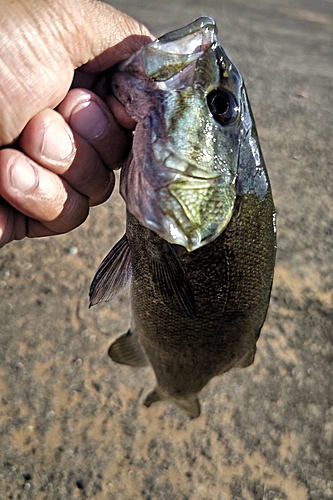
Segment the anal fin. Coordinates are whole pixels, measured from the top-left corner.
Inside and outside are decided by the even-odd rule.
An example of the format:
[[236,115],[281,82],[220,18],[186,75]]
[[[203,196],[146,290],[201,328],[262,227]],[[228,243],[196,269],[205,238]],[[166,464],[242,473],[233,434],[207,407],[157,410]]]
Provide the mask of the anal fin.
[[119,337],[116,341],[112,343],[109,349],[108,353],[112,360],[118,363],[132,366],[137,367],[141,367],[146,366],[149,364],[146,356],[138,340],[137,336],[133,334],[129,329],[126,333]]
[[245,368],[253,364],[255,358],[256,350],[256,346],[252,347],[254,348],[249,349],[246,353],[234,366],[236,368]]

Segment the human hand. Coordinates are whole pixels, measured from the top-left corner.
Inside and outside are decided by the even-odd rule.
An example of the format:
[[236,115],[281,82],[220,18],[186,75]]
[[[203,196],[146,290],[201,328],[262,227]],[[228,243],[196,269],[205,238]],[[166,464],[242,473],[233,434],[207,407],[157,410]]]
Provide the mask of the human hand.
[[80,225],[88,215],[89,207],[103,202],[110,196],[114,185],[113,169],[119,167],[130,146],[130,134],[123,127],[131,129],[135,125],[115,99],[109,98],[103,100],[94,93],[103,72],[150,41],[151,37],[144,27],[132,19],[109,6],[96,1],[82,0],[46,0],[15,0],[10,3],[0,0],[1,13],[0,34],[2,53],[0,64],[0,147],[0,211],[0,247],[15,239],[44,236],[66,232]]

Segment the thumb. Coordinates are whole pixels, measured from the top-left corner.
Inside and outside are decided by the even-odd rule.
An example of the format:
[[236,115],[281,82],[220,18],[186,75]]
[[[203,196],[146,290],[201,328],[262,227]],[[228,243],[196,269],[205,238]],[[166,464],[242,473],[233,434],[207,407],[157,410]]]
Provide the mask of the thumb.
[[44,109],[56,107],[67,95],[76,69],[83,66],[86,72],[98,74],[133,53],[141,46],[151,40],[148,30],[139,23],[108,5],[95,0],[20,0],[14,0],[3,5],[0,20],[0,44],[2,48],[0,80],[0,146],[11,144],[20,134],[30,119]]
[[73,45],[69,52],[71,56],[72,63],[75,68],[85,65],[84,70],[90,73],[99,73],[104,71],[122,60],[127,58],[144,45],[151,42],[154,37],[149,32],[147,28],[127,15],[119,11],[107,4],[99,1],[92,2],[89,0],[80,0],[81,12],[80,17],[76,19],[77,30],[82,38],[82,34],[84,34],[85,41],[81,40],[81,44],[77,44],[78,39],[76,36],[72,41]]

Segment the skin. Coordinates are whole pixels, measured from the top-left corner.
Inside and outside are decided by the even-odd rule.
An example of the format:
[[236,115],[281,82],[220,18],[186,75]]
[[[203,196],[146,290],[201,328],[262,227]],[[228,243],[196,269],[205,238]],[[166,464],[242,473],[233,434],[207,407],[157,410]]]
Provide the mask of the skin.
[[134,129],[135,123],[116,99],[107,95],[103,83],[103,72],[127,57],[153,39],[146,28],[126,15],[103,3],[91,0],[12,0],[0,0],[0,43],[1,47],[0,74],[0,248],[13,240],[59,234],[74,229],[86,219],[90,207],[104,202],[110,195],[114,186],[114,169],[119,168],[131,145],[131,135],[127,129]]

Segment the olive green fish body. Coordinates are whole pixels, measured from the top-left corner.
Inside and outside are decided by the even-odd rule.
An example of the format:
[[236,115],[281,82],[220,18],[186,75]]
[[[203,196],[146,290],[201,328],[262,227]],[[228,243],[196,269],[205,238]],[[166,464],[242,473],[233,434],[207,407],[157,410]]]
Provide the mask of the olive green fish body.
[[[273,276],[275,239],[272,219],[273,203],[269,193],[262,202],[254,194],[244,197],[239,214],[234,216],[225,231],[211,243],[193,252],[188,252],[177,246],[178,255],[194,294],[196,312],[192,315],[176,308],[172,294],[168,303],[154,282],[153,260],[146,245],[150,243],[149,230],[143,227],[130,214],[128,218],[128,238],[133,260],[133,272],[131,289],[132,311],[135,326],[134,330],[155,372],[160,399],[171,399],[176,403],[188,400],[192,401],[212,377],[222,374],[237,365],[241,367],[250,365],[254,359],[256,342],[266,315]],[[170,257],[165,257],[165,267],[169,266]]]
[[130,285],[132,317],[131,328],[111,345],[109,353],[114,361],[135,366],[151,365],[156,377],[156,388],[145,398],[146,407],[159,400],[170,400],[194,418],[200,414],[198,394],[210,380],[234,367],[247,367],[253,362],[258,338],[266,315],[272,284],[276,247],[275,212],[270,185],[259,144],[256,129],[242,77],[216,39],[216,26],[210,18],[200,18],[186,27],[168,34],[144,48],[120,66],[114,77],[114,93],[138,122],[135,132],[132,153],[122,172],[121,191],[128,209],[126,233],[106,257],[97,271],[90,292],[91,305],[103,300],[110,300],[125,286]]

